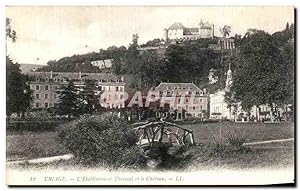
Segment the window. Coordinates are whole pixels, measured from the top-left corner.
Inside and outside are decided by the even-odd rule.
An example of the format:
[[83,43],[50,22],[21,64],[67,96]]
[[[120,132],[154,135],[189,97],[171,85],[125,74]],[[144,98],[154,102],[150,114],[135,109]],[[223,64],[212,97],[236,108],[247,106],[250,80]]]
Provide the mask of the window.
[[119,87],[120,91],[123,91],[123,87]]
[[203,100],[201,99],[199,99],[199,100],[201,104]]
[[45,99],[48,99],[48,94],[45,94]]
[[36,82],[39,82],[41,80],[38,78],[36,78]]
[[116,87],[116,91],[119,91],[119,87],[117,85]]
[[193,110],[195,110],[195,106],[193,106]]
[[45,90],[49,90],[49,86],[47,84],[45,87]]
[[39,108],[40,106],[40,104],[38,103],[36,103],[36,108]]
[[39,99],[39,94],[36,94],[36,99]]
[[40,89],[39,85],[36,85],[36,90],[39,90]]
[[48,103],[45,103],[45,108],[48,108]]
[[123,99],[123,95],[120,95],[120,99],[122,100]]

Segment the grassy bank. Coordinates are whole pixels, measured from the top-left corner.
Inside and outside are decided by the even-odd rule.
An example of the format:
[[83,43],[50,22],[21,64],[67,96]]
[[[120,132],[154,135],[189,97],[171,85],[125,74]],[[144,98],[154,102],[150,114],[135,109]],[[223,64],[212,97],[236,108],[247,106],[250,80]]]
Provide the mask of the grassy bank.
[[47,157],[65,154],[69,153],[59,142],[56,132],[30,132],[28,131],[21,134],[12,134],[6,136],[6,148],[7,160],[15,160],[30,159],[42,157]]
[[[238,135],[247,135],[246,142],[264,141],[269,140],[290,138],[294,137],[294,123],[271,124],[253,123],[238,123],[224,122],[222,123],[214,123],[200,124],[184,125],[182,126],[193,131],[197,145],[193,149],[195,156],[193,161],[187,170],[193,170],[226,168],[241,169],[264,168],[269,168],[276,167],[276,168],[292,166],[294,162],[294,141],[278,143],[263,144],[247,146],[240,150],[230,150],[214,151],[211,146],[215,141],[224,139],[229,132]],[[32,159],[42,157],[48,157],[70,153],[59,143],[57,136],[57,132],[23,132],[19,134],[7,134],[7,160]],[[71,168],[75,166],[74,161],[60,161],[49,164],[36,164],[25,167],[46,168],[55,168],[60,167],[67,168]]]

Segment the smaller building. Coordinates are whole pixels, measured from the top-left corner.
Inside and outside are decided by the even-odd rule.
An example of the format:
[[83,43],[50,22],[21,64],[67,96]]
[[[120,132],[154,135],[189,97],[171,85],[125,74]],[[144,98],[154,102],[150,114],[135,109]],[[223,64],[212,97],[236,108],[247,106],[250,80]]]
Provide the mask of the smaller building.
[[97,67],[101,69],[108,69],[112,67],[112,59],[108,59],[104,60],[99,60],[91,61],[91,63],[92,65]]
[[223,90],[221,91],[217,91],[216,93],[212,94],[210,94],[210,118],[213,119],[229,119],[230,117],[230,110],[228,107],[228,106],[224,100],[225,98],[225,93],[227,93]]
[[192,83],[169,83],[161,82],[154,90],[160,97],[160,104],[164,106],[168,106],[171,112],[176,111],[177,115],[175,119],[180,120],[188,116],[196,118],[200,118],[202,119],[207,118],[208,94],[207,96],[206,89],[202,90]]
[[232,84],[232,72],[229,63],[229,68],[227,72],[226,85],[224,89],[218,91],[213,94],[210,94],[210,118],[213,119],[231,119],[231,114],[230,109],[225,101],[225,96],[226,92],[230,91],[230,88]]
[[[269,105],[264,105],[254,106],[249,110],[251,111],[246,111],[242,108],[241,103],[235,103],[235,106],[228,107],[228,105],[225,101],[225,96],[226,92],[229,92],[233,81],[232,76],[232,72],[230,68],[230,64],[229,63],[229,68],[227,72],[226,85],[224,89],[218,91],[213,94],[210,94],[210,119],[226,119],[238,122],[254,121],[261,120],[265,121],[267,120],[271,120],[271,106]],[[283,109],[278,107],[277,108],[275,104],[273,104],[273,118],[278,119],[279,121],[279,119],[284,117],[283,115],[284,111]]]

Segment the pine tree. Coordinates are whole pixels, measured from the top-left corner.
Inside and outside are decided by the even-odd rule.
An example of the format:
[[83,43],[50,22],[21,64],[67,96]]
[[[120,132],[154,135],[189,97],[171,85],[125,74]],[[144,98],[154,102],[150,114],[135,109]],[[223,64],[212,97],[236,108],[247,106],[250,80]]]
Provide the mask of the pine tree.
[[90,114],[96,111],[96,107],[98,100],[96,94],[95,96],[96,85],[94,81],[90,80],[86,80],[82,91],[80,93],[81,104],[80,111],[82,113],[88,113]]
[[62,115],[67,115],[69,119],[72,116],[77,116],[80,114],[80,110],[81,102],[79,94],[79,89],[75,86],[73,81],[71,80],[65,79],[67,80],[67,84],[61,87],[59,91],[58,89],[59,99],[60,97],[57,107],[57,114]]

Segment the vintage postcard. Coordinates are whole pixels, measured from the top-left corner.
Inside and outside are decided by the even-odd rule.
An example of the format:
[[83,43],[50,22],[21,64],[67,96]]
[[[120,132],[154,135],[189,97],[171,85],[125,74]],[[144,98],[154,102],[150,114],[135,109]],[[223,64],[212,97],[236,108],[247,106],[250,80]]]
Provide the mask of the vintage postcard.
[[189,185],[268,185],[281,184],[295,186],[295,33],[295,9],[291,6],[136,6],[6,6],[6,182],[8,186],[24,185],[41,186],[64,185],[130,186],[139,185],[166,185],[170,186]]

